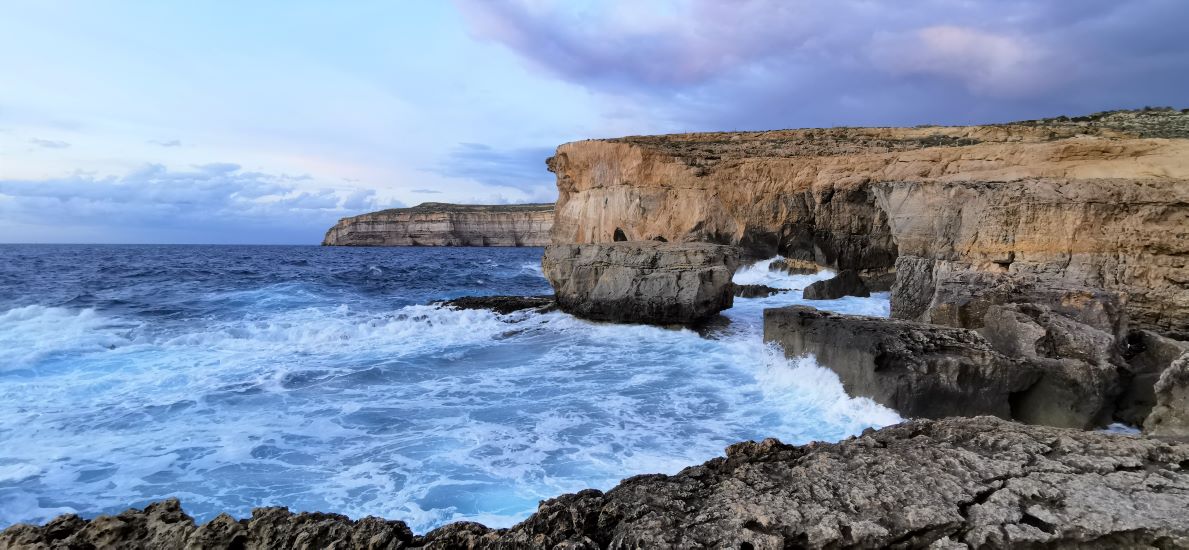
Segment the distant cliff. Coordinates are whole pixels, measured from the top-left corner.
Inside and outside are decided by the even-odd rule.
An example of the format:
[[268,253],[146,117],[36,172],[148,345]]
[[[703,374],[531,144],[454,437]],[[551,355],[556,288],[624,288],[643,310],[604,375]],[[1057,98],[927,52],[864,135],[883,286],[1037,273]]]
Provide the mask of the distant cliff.
[[554,204],[466,205],[440,203],[424,203],[414,207],[385,210],[342,219],[328,230],[322,244],[326,246],[546,246],[549,242],[554,214]]

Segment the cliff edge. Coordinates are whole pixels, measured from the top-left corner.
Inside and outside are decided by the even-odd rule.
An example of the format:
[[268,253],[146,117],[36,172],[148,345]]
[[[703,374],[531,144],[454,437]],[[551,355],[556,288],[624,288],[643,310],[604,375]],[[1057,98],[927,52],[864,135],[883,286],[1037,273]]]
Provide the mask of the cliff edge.
[[598,243],[626,240],[701,241],[738,246],[757,256],[781,255],[839,270],[852,269],[865,276],[896,274],[892,316],[937,324],[950,282],[969,280],[971,274],[1002,275],[1120,292],[1132,325],[1185,339],[1189,332],[1189,111],[1147,109],[1012,123],[962,127],[842,128],[642,136],[574,142],[560,146],[547,165],[557,176],[559,196],[552,234],[553,244]]
[[407,208],[389,209],[342,219],[327,231],[322,244],[326,246],[544,246],[548,244],[554,216],[554,204],[466,205],[430,202]]

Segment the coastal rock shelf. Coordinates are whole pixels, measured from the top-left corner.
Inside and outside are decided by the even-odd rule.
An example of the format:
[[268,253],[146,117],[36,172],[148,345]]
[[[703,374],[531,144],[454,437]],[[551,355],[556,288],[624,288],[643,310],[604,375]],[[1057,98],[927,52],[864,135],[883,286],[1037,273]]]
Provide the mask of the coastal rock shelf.
[[904,423],[833,444],[786,445],[774,440],[734,444],[720,457],[672,476],[646,475],[630,478],[606,493],[591,489],[542,502],[535,514],[510,529],[490,529],[475,523],[454,523],[416,537],[403,522],[368,518],[356,521],[335,514],[293,513],[281,508],[257,508],[250,519],[238,520],[222,515],[199,528],[172,500],[89,521],[66,515],[40,527],[19,524],[0,533],[0,548],[234,548],[257,549],[306,548],[743,548],[762,549],[864,547],[997,548],[1020,547],[1168,548],[1189,546],[1189,444],[1148,438],[1023,425],[982,417]]
[[937,287],[966,272],[1037,276],[1048,282],[1118,291],[1130,296],[1125,306],[1134,326],[1189,339],[1189,119],[1189,114],[1172,110],[1150,110],[970,127],[846,128],[638,136],[563,144],[547,164],[557,176],[559,195],[552,237],[555,244],[661,239],[671,242],[700,241],[735,245],[760,258],[776,254],[837,270],[851,269],[868,279],[896,271],[893,316],[930,322]]
[[322,244],[328,246],[543,246],[548,245],[554,214],[554,204],[472,205],[437,203],[424,203],[414,207],[385,210],[342,219],[328,230]]

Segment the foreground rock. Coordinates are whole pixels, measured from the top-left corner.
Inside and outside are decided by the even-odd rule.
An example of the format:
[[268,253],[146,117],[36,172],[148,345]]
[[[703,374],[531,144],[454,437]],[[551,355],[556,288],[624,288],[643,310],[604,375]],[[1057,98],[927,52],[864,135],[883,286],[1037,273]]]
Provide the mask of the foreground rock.
[[803,298],[809,300],[832,300],[846,296],[869,297],[870,292],[861,277],[854,270],[844,270],[830,279],[822,281],[817,281],[807,286],[803,292]]
[[403,523],[369,518],[356,522],[331,514],[293,514],[277,508],[258,509],[250,519],[238,521],[224,516],[198,528],[171,501],[90,522],[66,515],[43,527],[14,526],[0,534],[0,548],[85,548],[119,546],[125,548],[591,548],[870,548],[1149,547],[1172,548],[1189,546],[1189,444],[1156,439],[1030,426],[985,417],[908,422],[834,444],[785,445],[773,439],[730,446],[726,455],[672,476],[647,475],[630,478],[606,493],[589,490],[544,501],[534,515],[508,530],[493,530],[474,523],[453,523],[422,536],[412,536]]
[[548,166],[556,173],[559,194],[553,243],[609,243],[618,235],[634,240],[703,241],[740,246],[760,258],[776,254],[836,270],[853,269],[867,279],[896,270],[893,317],[922,321],[936,286],[961,273],[995,273],[1038,277],[1054,283],[1103,289],[1131,295],[1124,306],[1137,327],[1189,340],[1189,112],[1150,110],[970,127],[844,128],[642,136],[576,142],[560,146]]
[[1156,404],[1144,422],[1144,432],[1154,435],[1189,438],[1189,352],[1186,352],[1165,369],[1155,386]]
[[504,315],[517,311],[530,310],[540,313],[551,311],[556,308],[556,302],[552,296],[467,296],[438,302],[434,302],[447,307],[464,310],[483,309],[490,310],[496,313]]
[[665,324],[688,324],[708,317],[732,306],[734,288],[731,278],[739,262],[735,250],[730,247],[705,243],[665,243],[657,240],[578,245],[553,245],[546,248],[542,263],[544,274],[553,286],[559,306],[571,314],[595,320]]
[[329,246],[544,246],[548,244],[554,215],[554,204],[478,205],[464,205],[441,203],[424,203],[414,207],[385,210],[342,219],[327,231],[322,244]]

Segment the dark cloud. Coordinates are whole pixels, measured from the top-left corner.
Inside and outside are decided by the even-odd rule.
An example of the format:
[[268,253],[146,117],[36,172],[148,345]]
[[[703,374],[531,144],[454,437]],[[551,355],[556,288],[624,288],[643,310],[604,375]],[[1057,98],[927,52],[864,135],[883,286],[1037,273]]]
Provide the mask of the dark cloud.
[[29,140],[30,143],[39,147],[53,149],[61,149],[70,147],[70,143],[63,141],[34,138]]
[[171,171],[160,165],[147,165],[122,177],[99,177],[81,173],[69,177],[40,180],[0,180],[0,228],[7,224],[22,228],[26,235],[5,230],[5,241],[37,241],[42,227],[46,234],[60,233],[68,226],[72,235],[87,235],[83,240],[138,242],[286,242],[316,244],[325,230],[340,217],[376,208],[375,192],[370,190],[305,189],[293,186],[296,178],[243,171],[237,164],[217,163],[198,166],[192,171]]
[[594,4],[598,9],[573,7],[580,4],[519,1],[457,0],[474,35],[503,44],[542,70],[607,96],[619,111],[646,116],[677,129],[736,129],[853,124],[963,123],[1079,113],[1114,108],[1189,103],[1189,49],[1183,37],[1185,21],[1189,21],[1189,2],[1178,0],[1083,1],[1049,0],[924,0],[916,2],[753,0],[684,0],[662,10],[657,3],[620,1]]
[[554,177],[546,168],[545,160],[555,152],[553,147],[509,149],[497,149],[484,144],[472,143],[461,143],[452,149],[446,160],[431,171],[445,176],[470,179],[490,186],[514,188],[534,196],[554,193]]
[[149,140],[148,143],[164,147],[170,148],[175,147],[180,147],[182,144],[179,139],[159,140],[153,139],[155,140]]

